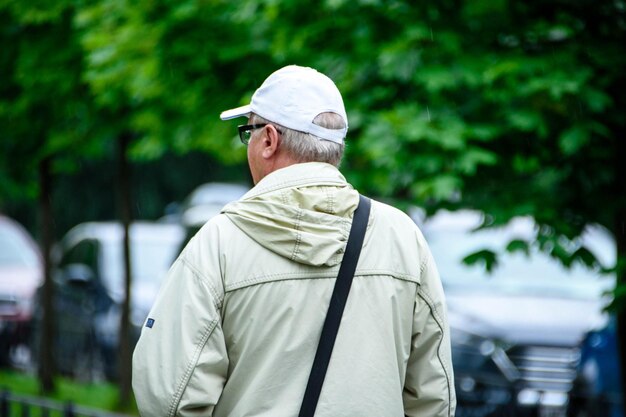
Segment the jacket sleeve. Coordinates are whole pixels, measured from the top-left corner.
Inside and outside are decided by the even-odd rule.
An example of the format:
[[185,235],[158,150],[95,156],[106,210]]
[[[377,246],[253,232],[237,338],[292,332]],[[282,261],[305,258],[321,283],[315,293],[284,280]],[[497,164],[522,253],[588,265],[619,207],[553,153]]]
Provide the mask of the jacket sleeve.
[[201,268],[192,262],[194,251],[199,251],[192,246],[197,243],[194,238],[172,267],[143,328],[133,356],[133,389],[141,416],[212,416],[214,408],[222,392],[228,368],[228,359],[221,324],[220,310],[223,297],[218,254],[210,251],[202,259],[203,264]]
[[443,290],[435,264],[428,248],[424,243],[426,255],[422,265],[421,283],[418,288],[413,321],[413,332],[410,356],[408,362],[403,397],[406,416],[412,417],[423,416],[452,417],[455,413],[456,401],[451,355],[450,334],[446,314],[446,310]]

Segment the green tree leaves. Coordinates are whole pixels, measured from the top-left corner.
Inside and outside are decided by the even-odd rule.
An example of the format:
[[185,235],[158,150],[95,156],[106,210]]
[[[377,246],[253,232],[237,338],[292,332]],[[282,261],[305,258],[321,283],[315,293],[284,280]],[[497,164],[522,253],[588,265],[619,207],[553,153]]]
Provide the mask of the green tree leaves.
[[[333,78],[343,93],[350,120],[347,153],[343,168],[351,181],[365,192],[426,207],[430,213],[441,207],[474,207],[497,216],[499,224],[516,215],[528,214],[554,227],[556,234],[569,235],[588,223],[600,223],[615,231],[615,214],[626,205],[618,164],[624,128],[624,47],[623,2],[588,3],[479,1],[418,4],[402,0],[348,2],[337,0],[318,2],[299,0],[194,1],[142,0],[136,2],[103,0],[85,3],[67,0],[60,2],[0,2],[1,37],[0,68],[6,76],[0,86],[0,120],[13,155],[58,153],[57,168],[77,165],[71,161],[79,152],[94,155],[110,152],[112,138],[127,130],[133,133],[132,156],[137,159],[157,159],[169,152],[203,151],[226,163],[243,163],[246,151],[236,143],[235,122],[220,122],[220,111],[247,102],[255,88],[275,69],[290,63],[313,66]],[[1,171],[11,180],[0,181],[7,193],[25,179],[8,156]]]

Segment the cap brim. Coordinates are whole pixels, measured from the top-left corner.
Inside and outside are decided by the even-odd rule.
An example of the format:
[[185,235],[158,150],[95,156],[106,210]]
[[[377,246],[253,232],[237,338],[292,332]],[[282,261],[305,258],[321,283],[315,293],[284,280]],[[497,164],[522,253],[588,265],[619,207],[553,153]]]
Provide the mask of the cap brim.
[[244,106],[224,111],[220,115],[221,120],[228,120],[233,119],[239,117],[248,117],[251,112],[250,105],[246,105]]

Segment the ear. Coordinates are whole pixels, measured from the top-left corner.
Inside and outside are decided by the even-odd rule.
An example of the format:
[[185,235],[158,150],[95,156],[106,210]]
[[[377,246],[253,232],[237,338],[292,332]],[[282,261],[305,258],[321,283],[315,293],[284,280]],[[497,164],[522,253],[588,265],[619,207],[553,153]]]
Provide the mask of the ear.
[[276,155],[280,144],[280,136],[278,132],[274,126],[268,124],[264,128],[264,135],[262,139],[262,157],[265,159],[270,159]]

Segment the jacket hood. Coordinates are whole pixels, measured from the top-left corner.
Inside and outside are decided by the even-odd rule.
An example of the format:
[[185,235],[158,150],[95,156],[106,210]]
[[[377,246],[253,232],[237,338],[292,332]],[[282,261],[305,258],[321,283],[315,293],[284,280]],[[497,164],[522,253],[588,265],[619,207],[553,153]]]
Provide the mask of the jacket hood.
[[283,257],[302,264],[316,266],[334,266],[341,262],[351,225],[351,219],[359,200],[358,194],[335,167],[329,164],[314,162],[293,165],[273,172],[264,178],[240,200],[229,204],[221,211],[240,229],[260,245]]

